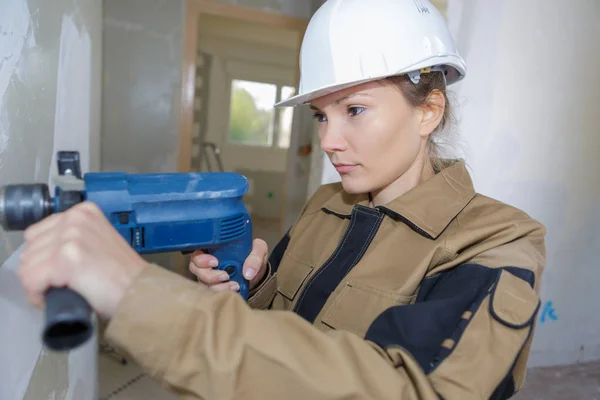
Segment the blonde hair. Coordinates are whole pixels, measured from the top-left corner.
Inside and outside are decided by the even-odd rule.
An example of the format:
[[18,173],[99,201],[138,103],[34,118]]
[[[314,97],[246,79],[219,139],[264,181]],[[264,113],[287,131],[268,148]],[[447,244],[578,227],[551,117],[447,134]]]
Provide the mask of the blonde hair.
[[399,75],[386,78],[385,80],[396,85],[399,89],[409,104],[413,107],[419,107],[429,104],[429,95],[434,91],[439,91],[443,94],[445,101],[444,113],[439,124],[429,137],[427,145],[427,152],[434,171],[438,172],[454,162],[442,155],[442,147],[451,145],[450,140],[451,132],[447,129],[453,120],[452,108],[449,101],[445,78],[442,72],[434,72],[421,74],[420,80],[418,84],[414,84],[407,75]]

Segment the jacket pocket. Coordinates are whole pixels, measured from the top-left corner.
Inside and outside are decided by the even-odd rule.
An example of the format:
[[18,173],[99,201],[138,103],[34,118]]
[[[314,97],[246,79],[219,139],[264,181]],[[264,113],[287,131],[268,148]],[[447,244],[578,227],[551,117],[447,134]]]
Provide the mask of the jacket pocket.
[[290,256],[286,266],[278,272],[278,286],[277,291],[291,302],[297,294],[300,288],[314,269],[312,265],[297,260]]
[[413,300],[415,296],[410,296],[402,295],[392,291],[383,290],[356,282],[348,281],[335,298],[332,304],[322,317],[321,322],[333,329],[350,331],[363,337],[371,324],[381,313],[390,307],[409,304]]
[[522,279],[505,270],[502,270],[497,283],[492,290],[489,306],[490,313],[495,320],[510,328],[517,329],[521,329],[530,326],[534,321],[540,306],[540,301],[538,296],[528,283]]

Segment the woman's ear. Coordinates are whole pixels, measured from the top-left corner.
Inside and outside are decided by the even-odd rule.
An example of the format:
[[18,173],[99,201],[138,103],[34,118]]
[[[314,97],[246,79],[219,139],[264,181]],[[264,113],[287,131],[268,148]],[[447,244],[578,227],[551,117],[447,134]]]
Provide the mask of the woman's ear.
[[438,90],[434,90],[429,95],[425,102],[425,104],[421,106],[421,120],[420,135],[423,137],[429,136],[439,125],[443,118],[446,104],[444,94]]

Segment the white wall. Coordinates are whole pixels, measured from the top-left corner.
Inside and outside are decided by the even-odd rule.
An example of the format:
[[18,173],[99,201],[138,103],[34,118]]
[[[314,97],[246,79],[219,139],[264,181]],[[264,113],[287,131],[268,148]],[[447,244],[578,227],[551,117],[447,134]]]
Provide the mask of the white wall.
[[596,76],[600,68],[600,3],[596,0],[540,0],[468,1],[450,0],[449,17],[469,69],[468,78],[456,88],[458,101],[462,102],[460,132],[466,146],[466,154],[478,191],[521,208],[546,225],[548,262],[542,285],[542,307],[529,365],[561,364],[600,358],[600,317],[598,313],[600,272],[597,261],[600,242],[600,132],[597,116],[600,105],[600,83]]
[[180,125],[180,108],[183,54],[185,0],[103,0],[104,6],[102,128],[102,162],[104,171],[120,171],[132,173],[152,173],[177,171]]

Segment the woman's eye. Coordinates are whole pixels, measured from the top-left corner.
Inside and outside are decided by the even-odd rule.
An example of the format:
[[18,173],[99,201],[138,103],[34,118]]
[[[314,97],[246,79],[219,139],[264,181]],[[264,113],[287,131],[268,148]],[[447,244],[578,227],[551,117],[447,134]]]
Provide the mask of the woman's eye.
[[318,121],[319,122],[324,122],[326,121],[326,117],[322,114],[318,113],[314,113],[312,117]]
[[350,107],[349,106],[348,111],[351,116],[356,116],[363,112],[366,109],[363,107],[353,106],[355,107]]

